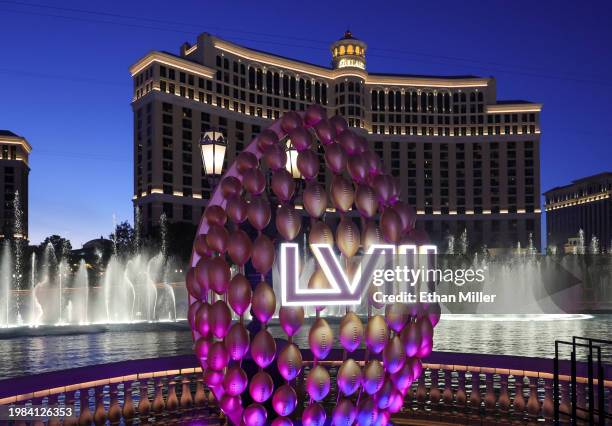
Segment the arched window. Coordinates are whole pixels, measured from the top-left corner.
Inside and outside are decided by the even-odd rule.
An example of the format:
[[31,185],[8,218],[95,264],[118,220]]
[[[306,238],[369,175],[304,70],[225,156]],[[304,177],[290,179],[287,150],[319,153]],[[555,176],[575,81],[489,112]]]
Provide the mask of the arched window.
[[320,89],[321,91],[321,86],[319,82],[315,82],[315,88],[314,86],[315,94],[315,101],[316,103],[320,103],[321,101],[321,96]]
[[348,45],[347,49],[347,53],[351,55],[354,54],[354,49],[353,45]]
[[394,94],[394,92],[393,91],[389,91],[388,94],[388,107],[389,111],[395,111]]
[[305,98],[305,84],[304,79],[300,78],[299,83],[299,94],[300,100],[304,100]]
[[310,101],[311,99],[312,101],[312,84],[310,80],[306,80],[306,99]]
[[266,91],[271,94],[273,89],[273,78],[272,73],[271,71],[267,71],[266,74]]
[[475,102],[476,98],[475,94],[476,93],[472,92],[470,94],[470,102]]
[[290,80],[290,91],[291,97],[295,99],[296,95],[296,79],[293,75]]
[[444,111],[443,100],[443,95],[442,93],[438,93],[437,96],[437,110],[439,113]]
[[348,91],[351,92],[354,90],[354,85],[352,81],[349,81],[348,84]]
[[346,53],[345,46],[342,45],[339,47],[339,51],[340,55],[344,55]]
[[289,96],[289,77],[288,75],[284,75],[283,78],[283,95],[287,97]]
[[323,84],[322,87],[322,92],[321,96],[322,98],[322,102],[325,106],[327,103],[327,84]]
[[479,102],[483,102],[483,92],[478,92],[478,100]]
[[401,99],[401,93],[400,91],[396,91],[395,94],[395,105],[396,111],[401,111],[401,104],[402,106]]
[[431,112],[434,108],[434,96],[432,92],[429,92],[427,96],[427,100],[428,102],[427,106],[427,110]]
[[463,92],[460,94],[460,98],[461,102],[466,102],[466,96],[464,92]]
[[374,90],[374,91],[371,92],[371,96],[372,110],[377,111],[378,109],[378,92]]
[[280,93],[280,78],[279,73],[274,73],[274,93],[275,95],[279,95]]
[[345,90],[345,85],[346,84],[342,83],[341,82],[339,90],[340,92],[344,92]]
[[245,65],[243,64],[241,64],[240,67],[240,73],[241,75],[245,75],[246,69]]
[[249,89],[251,90],[255,90],[255,78],[256,80],[255,73],[255,69],[251,67],[249,67]]
[[223,65],[224,69],[229,69],[229,60],[226,58],[224,58],[223,61]]
[[257,69],[256,74],[256,86],[257,90],[261,91],[263,87],[263,73],[261,69]]
[[426,112],[427,108],[427,93],[422,92],[420,95],[421,101],[421,106],[420,104],[421,112]]
[[384,111],[385,109],[385,95],[383,90],[379,91],[379,109],[380,111]]

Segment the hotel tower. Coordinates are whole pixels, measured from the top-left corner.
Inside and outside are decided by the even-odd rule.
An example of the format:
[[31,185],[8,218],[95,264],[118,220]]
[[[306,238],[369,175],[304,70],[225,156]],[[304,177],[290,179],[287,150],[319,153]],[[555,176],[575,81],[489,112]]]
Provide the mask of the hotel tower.
[[28,181],[30,169],[29,164],[29,155],[32,148],[26,139],[8,130],[0,130],[0,217],[0,238],[28,239]]
[[227,141],[225,164],[230,164],[235,156],[262,130],[288,110],[304,110],[309,104],[317,103],[325,107],[329,115],[340,114],[347,118],[349,125],[359,129],[382,159],[386,169],[399,179],[403,199],[415,207],[419,216],[418,226],[425,228],[436,243],[443,244],[448,236],[458,236],[466,229],[470,244],[492,248],[508,248],[520,243],[526,246],[531,234],[537,248],[540,243],[540,104],[523,101],[497,101],[495,79],[472,76],[433,76],[372,73],[366,67],[367,45],[347,31],[342,38],[331,45],[331,67],[324,67],[241,46],[206,33],[200,35],[195,44],[183,44],[178,55],[152,50],[129,68],[133,81],[134,147],[134,207],[139,208],[145,233],[157,226],[163,211],[170,222],[198,222],[212,189],[203,169],[200,141],[205,131],[214,130],[223,134]]

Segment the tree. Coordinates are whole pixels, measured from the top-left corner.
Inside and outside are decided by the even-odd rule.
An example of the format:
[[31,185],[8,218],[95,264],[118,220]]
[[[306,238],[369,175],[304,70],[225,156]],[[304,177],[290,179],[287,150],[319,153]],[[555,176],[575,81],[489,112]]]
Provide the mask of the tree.
[[116,253],[119,257],[126,258],[133,254],[136,248],[135,245],[135,232],[132,226],[126,221],[116,224],[115,232],[109,235],[109,238],[114,242]]
[[39,247],[41,253],[43,252],[49,243],[52,245],[55,255],[56,259],[68,258],[67,257],[72,249],[71,242],[67,239],[55,234],[45,238]]

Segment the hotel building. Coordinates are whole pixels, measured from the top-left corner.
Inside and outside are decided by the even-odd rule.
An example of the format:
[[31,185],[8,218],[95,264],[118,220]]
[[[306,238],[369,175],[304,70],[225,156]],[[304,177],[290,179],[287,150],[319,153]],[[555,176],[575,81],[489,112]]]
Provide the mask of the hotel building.
[[575,243],[582,228],[587,246],[593,237],[598,237],[601,249],[608,250],[612,249],[612,172],[605,172],[579,179],[568,185],[554,188],[545,192],[546,225],[548,245],[562,248],[571,238]]
[[[0,234],[0,238],[7,238],[11,232],[14,238],[22,238],[27,239],[28,233],[28,195],[29,155],[32,149],[26,139],[8,130],[0,130]],[[19,193],[21,214],[16,216],[15,204],[15,194]],[[16,227],[21,229],[21,233],[16,229],[15,220],[20,215],[21,224]]]
[[540,224],[540,104],[522,101],[497,101],[495,79],[470,76],[431,76],[370,73],[366,68],[367,45],[348,33],[331,45],[331,67],[324,67],[244,47],[203,32],[194,44],[183,44],[178,55],[157,51],[150,52],[129,68],[133,78],[134,146],[134,206],[140,208],[146,231],[157,225],[163,211],[170,221],[197,222],[212,190],[203,172],[199,141],[203,132],[211,129],[223,132],[228,142],[226,165],[265,127],[288,110],[304,110],[309,104],[317,103],[325,107],[330,115],[341,114],[367,137],[371,146],[380,156],[386,169],[400,180],[403,199],[415,207],[419,216],[418,226],[425,227],[435,241],[440,242],[448,235],[458,235],[466,228],[470,244],[504,248],[527,243],[530,233],[539,248]]

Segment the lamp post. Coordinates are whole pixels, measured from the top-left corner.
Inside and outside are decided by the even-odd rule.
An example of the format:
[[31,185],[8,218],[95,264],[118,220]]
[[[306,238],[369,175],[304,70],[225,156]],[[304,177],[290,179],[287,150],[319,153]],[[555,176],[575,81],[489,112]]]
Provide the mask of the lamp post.
[[223,165],[226,152],[227,144],[226,140],[222,133],[217,131],[206,131],[200,140],[200,144],[204,174],[207,177],[210,187],[211,192],[217,180],[221,176],[223,169]]

